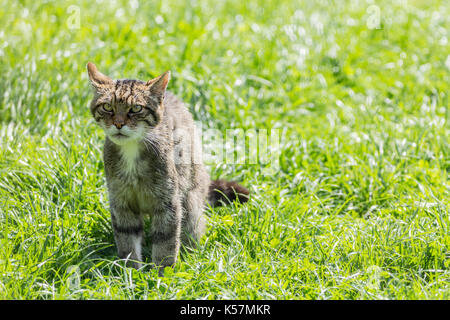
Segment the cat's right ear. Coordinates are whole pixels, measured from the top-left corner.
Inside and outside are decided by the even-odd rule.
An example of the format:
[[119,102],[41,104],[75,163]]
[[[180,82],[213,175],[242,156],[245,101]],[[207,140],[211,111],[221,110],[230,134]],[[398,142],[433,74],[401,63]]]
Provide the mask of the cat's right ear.
[[88,62],[87,67],[87,69],[90,81],[93,87],[96,89],[109,85],[113,83],[113,80],[99,71],[98,70],[94,64],[90,62]]

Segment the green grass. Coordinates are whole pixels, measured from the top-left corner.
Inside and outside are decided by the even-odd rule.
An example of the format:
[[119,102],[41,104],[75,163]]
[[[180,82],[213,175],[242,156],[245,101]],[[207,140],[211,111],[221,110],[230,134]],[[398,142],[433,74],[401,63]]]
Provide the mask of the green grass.
[[[0,299],[450,299],[449,145],[450,9],[449,1],[377,1],[375,5],[363,1],[182,1],[140,2],[117,1],[47,2],[1,0],[0,19],[0,157]],[[149,266],[140,272],[125,267],[117,259],[111,230],[101,154],[104,135],[91,118],[88,107],[91,94],[85,68],[87,61],[95,62],[102,71],[113,77],[149,79],[168,69],[174,74],[168,88],[185,101],[196,118],[207,128],[280,129],[279,170],[270,172],[270,165],[208,165],[213,178],[237,179],[252,190],[250,203],[207,211],[209,226],[199,248],[187,254],[161,278]],[[378,7],[380,21],[372,25]]]

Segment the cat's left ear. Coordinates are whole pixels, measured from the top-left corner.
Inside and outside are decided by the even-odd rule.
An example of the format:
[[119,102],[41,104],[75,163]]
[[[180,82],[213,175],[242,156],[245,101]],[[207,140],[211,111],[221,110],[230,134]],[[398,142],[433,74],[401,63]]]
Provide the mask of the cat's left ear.
[[146,84],[148,87],[151,93],[156,96],[162,100],[164,96],[168,83],[170,79],[170,71],[166,71],[166,72],[162,74],[158,77],[148,81]]
[[89,78],[91,83],[95,89],[98,89],[105,86],[109,85],[113,83],[113,80],[99,71],[98,70],[95,65],[94,63],[88,62],[87,67]]

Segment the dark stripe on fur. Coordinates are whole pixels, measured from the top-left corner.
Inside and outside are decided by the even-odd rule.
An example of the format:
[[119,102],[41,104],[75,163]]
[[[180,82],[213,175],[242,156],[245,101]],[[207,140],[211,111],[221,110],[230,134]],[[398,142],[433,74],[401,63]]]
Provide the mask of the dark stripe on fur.
[[134,95],[134,90],[135,82],[134,80],[131,84],[130,89],[130,95],[134,96],[132,95]]
[[142,233],[143,231],[143,227],[142,225],[136,226],[117,226],[113,221],[112,225],[114,230],[117,232],[125,234],[133,234],[138,235]]
[[118,87],[120,83],[120,80],[116,80],[115,84],[114,95],[113,94],[114,99],[113,103],[115,104],[116,103],[118,99],[117,98],[117,93]]
[[242,186],[235,182],[231,181],[231,182],[223,180],[212,180],[209,187],[208,200],[211,206],[220,206],[224,204],[228,204],[236,200],[242,203],[247,202],[249,193],[248,189]]
[[170,230],[172,231],[166,232],[155,231],[151,233],[150,237],[153,244],[157,244],[161,243],[166,242],[174,238],[175,234],[175,230]]
[[144,121],[148,126],[152,127],[153,125],[150,121],[146,119],[143,119],[140,121]]
[[148,112],[149,113],[150,113],[154,120],[157,120],[158,118],[156,113],[155,110],[152,109],[152,108],[144,106],[144,110],[145,108]]

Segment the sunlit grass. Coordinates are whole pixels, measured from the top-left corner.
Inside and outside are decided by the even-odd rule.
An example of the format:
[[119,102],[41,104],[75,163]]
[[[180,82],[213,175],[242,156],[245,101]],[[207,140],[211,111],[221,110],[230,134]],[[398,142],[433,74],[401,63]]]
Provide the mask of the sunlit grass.
[[[425,299],[450,299],[449,150],[448,99],[450,76],[450,7],[447,1],[380,1],[374,4],[363,1],[220,1],[182,2],[94,1],[66,2],[1,1],[0,22],[5,27],[0,32],[0,246],[0,297],[6,299]],[[170,69],[173,73],[169,88],[187,103],[194,116],[205,128],[280,129],[279,169],[271,171],[269,165],[208,164],[212,177],[239,180],[253,192],[249,203],[207,211],[209,226],[199,248],[186,254],[161,278],[147,265],[142,272],[126,268],[117,260],[110,223],[101,152],[104,135],[95,125],[87,107],[91,96],[85,68],[87,61],[95,62],[100,69],[112,77],[148,79]],[[373,9],[379,9],[379,24],[373,25]]]

